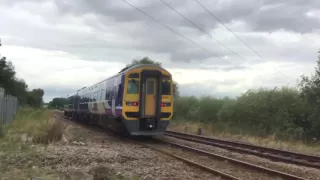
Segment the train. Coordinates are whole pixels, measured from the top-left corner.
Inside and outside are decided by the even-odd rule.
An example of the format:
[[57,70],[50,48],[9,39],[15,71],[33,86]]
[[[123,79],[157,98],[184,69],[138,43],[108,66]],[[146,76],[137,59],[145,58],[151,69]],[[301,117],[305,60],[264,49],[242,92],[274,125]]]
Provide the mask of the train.
[[127,67],[123,69],[116,74],[99,82],[95,83],[88,87],[83,87],[67,97],[68,103],[64,107],[64,116],[71,119],[85,123],[99,125],[114,131],[124,133],[133,136],[159,136],[163,135],[169,124],[173,116],[174,95],[172,75],[169,71],[157,65],[147,64],[139,64],[131,67]]

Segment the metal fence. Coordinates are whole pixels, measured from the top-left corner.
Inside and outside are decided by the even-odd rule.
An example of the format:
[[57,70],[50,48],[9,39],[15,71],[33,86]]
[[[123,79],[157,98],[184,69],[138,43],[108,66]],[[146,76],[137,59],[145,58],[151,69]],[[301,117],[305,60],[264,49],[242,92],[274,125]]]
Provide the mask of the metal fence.
[[16,97],[8,95],[0,95],[0,124],[7,124],[11,122],[13,120],[16,113],[18,109],[18,102]]

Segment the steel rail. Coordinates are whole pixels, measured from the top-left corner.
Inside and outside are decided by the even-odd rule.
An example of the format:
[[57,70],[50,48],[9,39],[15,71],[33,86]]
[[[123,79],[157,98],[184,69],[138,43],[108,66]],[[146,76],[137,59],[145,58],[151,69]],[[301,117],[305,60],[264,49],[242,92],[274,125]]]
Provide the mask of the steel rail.
[[160,141],[167,144],[191,151],[208,156],[215,158],[218,158],[224,160],[228,160],[228,161],[238,165],[245,166],[248,168],[253,169],[270,174],[281,177],[282,178],[289,179],[302,180],[306,180],[305,178],[282,172],[267,168],[257,165],[246,162],[228,157],[213,153],[191,147],[176,143],[168,141],[169,140],[158,140]]
[[320,157],[318,156],[305,154],[277,149],[254,145],[240,142],[225,140],[197,135],[172,131],[166,131],[164,135],[168,136],[189,141],[210,145],[222,148],[243,153],[254,155],[278,161],[299,165],[316,168],[320,168]]

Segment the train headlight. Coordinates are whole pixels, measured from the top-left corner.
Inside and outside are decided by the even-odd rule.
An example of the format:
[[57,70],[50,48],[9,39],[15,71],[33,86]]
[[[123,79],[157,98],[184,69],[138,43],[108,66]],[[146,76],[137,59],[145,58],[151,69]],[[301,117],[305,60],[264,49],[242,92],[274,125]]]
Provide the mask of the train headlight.
[[161,103],[161,107],[166,107],[171,106],[171,103]]
[[138,106],[140,104],[137,102],[126,102],[126,105],[129,106]]

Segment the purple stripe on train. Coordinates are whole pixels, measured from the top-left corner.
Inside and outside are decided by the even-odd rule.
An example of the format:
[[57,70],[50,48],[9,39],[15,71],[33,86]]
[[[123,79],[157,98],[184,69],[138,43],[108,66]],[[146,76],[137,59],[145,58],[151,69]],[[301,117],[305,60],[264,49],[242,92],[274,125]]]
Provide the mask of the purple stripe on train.
[[[112,109],[106,109],[105,107],[105,111],[108,116],[113,116]],[[122,113],[122,109],[115,109],[115,113],[118,118],[119,115],[120,117]]]

